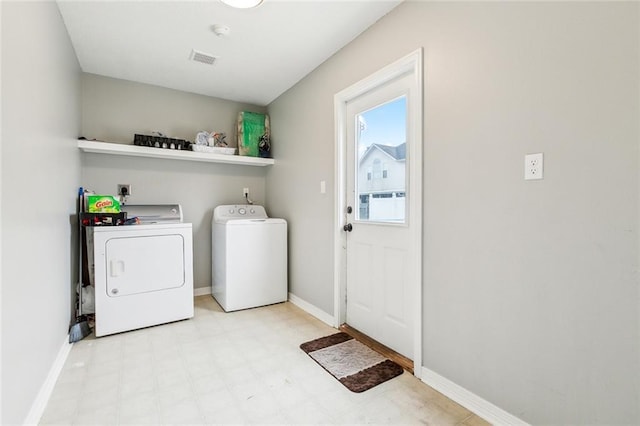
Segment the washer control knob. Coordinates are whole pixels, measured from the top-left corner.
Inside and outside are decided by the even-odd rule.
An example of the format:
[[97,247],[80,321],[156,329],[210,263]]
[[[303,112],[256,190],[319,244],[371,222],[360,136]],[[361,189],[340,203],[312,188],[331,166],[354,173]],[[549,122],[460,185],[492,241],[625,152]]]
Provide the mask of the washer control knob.
[[255,214],[255,210],[252,208],[251,210],[250,208],[250,213],[253,214]]
[[241,215],[245,215],[246,213],[246,209],[242,208],[240,208],[239,207],[238,212]]
[[229,214],[233,214],[234,213],[234,209],[229,209]]

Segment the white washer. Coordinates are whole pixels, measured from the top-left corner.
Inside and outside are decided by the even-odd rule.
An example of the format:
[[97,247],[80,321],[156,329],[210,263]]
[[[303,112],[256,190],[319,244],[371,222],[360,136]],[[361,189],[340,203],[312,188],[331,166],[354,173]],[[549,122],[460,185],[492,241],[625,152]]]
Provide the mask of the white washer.
[[233,311],[283,302],[287,300],[287,223],[284,219],[268,218],[264,207],[256,205],[223,205],[215,208],[212,223],[212,295],[225,311]]
[[[179,206],[143,206],[152,213],[153,219],[141,217],[142,225],[93,227],[88,228],[93,237],[93,251],[95,295],[95,332],[98,337],[115,333],[191,318],[194,314],[193,283],[192,225],[188,223],[171,223],[181,221],[182,215]],[[159,209],[177,207],[179,215],[175,211],[160,219]],[[133,217],[131,210],[127,216]]]

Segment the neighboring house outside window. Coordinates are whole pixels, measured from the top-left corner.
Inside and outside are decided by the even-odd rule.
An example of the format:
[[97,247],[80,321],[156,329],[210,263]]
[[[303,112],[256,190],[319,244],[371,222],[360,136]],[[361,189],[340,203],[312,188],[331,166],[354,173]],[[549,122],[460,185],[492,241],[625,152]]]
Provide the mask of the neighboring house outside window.
[[405,175],[406,143],[396,146],[373,144],[363,153],[359,160],[357,192],[360,203],[359,210],[359,220],[381,220],[385,221],[404,220],[406,183]]

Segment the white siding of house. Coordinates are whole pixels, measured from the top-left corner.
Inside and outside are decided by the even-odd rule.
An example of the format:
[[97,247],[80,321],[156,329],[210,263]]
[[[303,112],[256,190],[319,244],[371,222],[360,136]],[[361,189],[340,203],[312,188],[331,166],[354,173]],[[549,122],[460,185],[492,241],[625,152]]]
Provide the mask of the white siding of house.
[[[405,160],[398,161],[379,149],[374,149],[366,156],[360,164],[358,172],[358,176],[359,182],[358,187],[360,193],[367,192],[378,192],[401,191],[405,191]],[[381,173],[379,179],[372,175],[372,180],[367,180],[367,173],[373,169],[373,164],[376,159],[380,159],[382,166],[381,171],[386,167],[388,172],[387,178],[383,178]]]

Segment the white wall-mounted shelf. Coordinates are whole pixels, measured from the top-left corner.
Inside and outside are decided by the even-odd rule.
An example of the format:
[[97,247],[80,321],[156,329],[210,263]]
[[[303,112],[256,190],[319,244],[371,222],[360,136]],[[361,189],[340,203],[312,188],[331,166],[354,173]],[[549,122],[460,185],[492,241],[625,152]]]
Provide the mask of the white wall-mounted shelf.
[[196,152],[184,150],[174,150],[139,146],[124,144],[99,142],[84,140],[78,140],[78,146],[83,152],[92,153],[154,158],[178,160],[217,163],[258,166],[268,166],[274,164],[274,159],[268,158],[251,157],[235,155],[227,155]]

